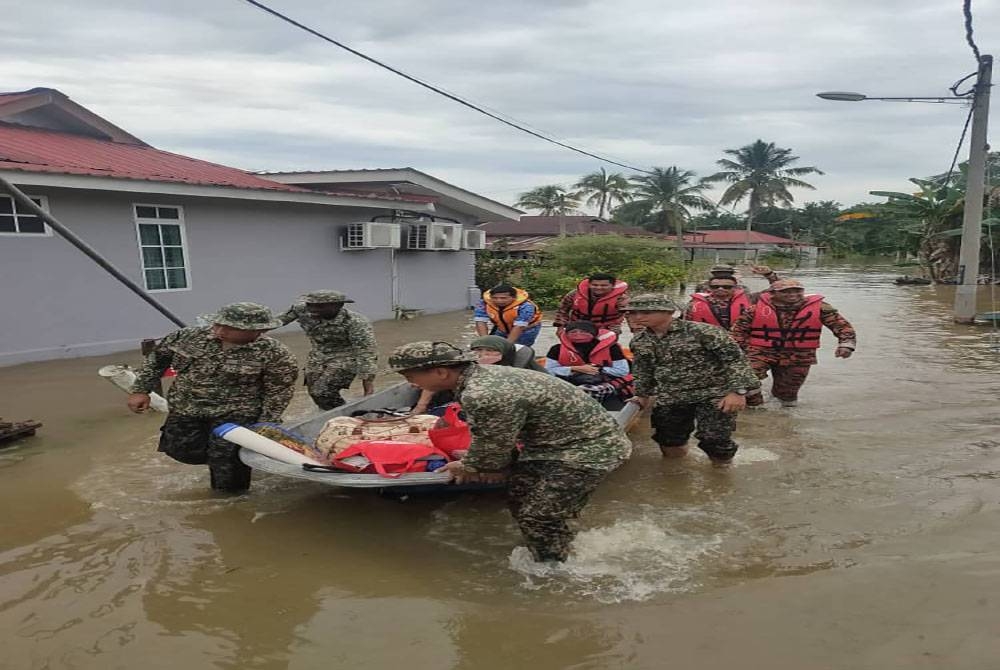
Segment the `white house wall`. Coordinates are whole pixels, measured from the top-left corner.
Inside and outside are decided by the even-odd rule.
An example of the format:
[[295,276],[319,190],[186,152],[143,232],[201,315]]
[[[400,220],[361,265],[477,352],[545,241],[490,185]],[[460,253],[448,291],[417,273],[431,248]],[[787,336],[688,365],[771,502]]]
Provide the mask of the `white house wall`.
[[[190,290],[153,293],[158,299],[187,323],[231,301],[252,300],[283,311],[295,297],[306,291],[324,288],[343,290],[358,302],[354,307],[375,320],[392,316],[390,257],[389,250],[340,252],[339,229],[345,222],[368,220],[377,210],[293,204],[129,194],[30,187],[28,194],[46,196],[50,212],[138,283],[142,282],[132,203],[182,206],[186,231]],[[59,357],[92,355],[135,348],[141,339],[161,336],[176,327],[56,234],[51,236],[0,236],[0,366]],[[432,313],[465,308],[471,272],[472,252],[399,252],[398,259],[401,304]]]

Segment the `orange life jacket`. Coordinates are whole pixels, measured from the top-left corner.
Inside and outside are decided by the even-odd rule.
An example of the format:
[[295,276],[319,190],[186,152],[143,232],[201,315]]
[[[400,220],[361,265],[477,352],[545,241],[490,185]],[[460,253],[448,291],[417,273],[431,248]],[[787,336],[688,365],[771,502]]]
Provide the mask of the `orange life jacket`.
[[617,280],[608,294],[598,297],[591,296],[589,279],[584,279],[578,286],[573,301],[570,321],[577,320],[589,321],[599,326],[614,325],[620,324],[623,319],[623,314],[619,311],[617,306],[618,298],[628,290],[628,283]]
[[763,292],[755,307],[755,312],[750,331],[749,346],[767,349],[819,349],[822,326],[820,315],[823,296],[815,294],[806,296],[788,327],[782,328],[779,324],[777,313],[773,305],[770,292]]
[[[691,295],[692,300],[690,316],[691,321],[706,323],[721,327],[722,325],[714,312],[706,294],[696,293]],[[730,323],[730,329],[736,321],[749,307],[751,303],[745,291],[737,288],[729,305]]]
[[517,288],[514,301],[509,305],[501,309],[493,303],[490,290],[483,293],[483,300],[489,317],[499,332],[510,333],[518,316],[518,308],[523,304],[527,303],[535,306],[535,315],[525,328],[530,328],[540,323],[542,319],[542,312],[534,302],[529,300],[528,293],[521,288]]
[[573,342],[569,340],[565,331],[559,333],[559,339],[561,346],[558,361],[561,366],[575,366],[589,364],[599,367],[610,366],[613,360],[610,354],[610,350],[617,340],[617,336],[611,331],[602,329],[598,331],[597,343],[586,359],[580,353]]

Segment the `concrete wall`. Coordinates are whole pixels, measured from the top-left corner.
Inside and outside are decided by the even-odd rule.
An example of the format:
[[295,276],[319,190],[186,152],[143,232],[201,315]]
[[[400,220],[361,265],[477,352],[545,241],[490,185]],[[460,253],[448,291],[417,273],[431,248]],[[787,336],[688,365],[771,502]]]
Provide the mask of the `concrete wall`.
[[[28,194],[47,196],[50,211],[130,277],[142,285],[138,246],[131,205],[135,203],[183,206],[191,290],[152,294],[188,323],[232,300],[253,300],[283,311],[297,295],[313,289],[334,288],[346,292],[357,301],[356,308],[374,320],[392,317],[390,250],[340,252],[339,232],[345,222],[367,220],[381,211],[371,209],[102,192],[47,188],[27,188]],[[162,336],[176,327],[58,236],[44,237],[0,237],[0,365],[62,357],[100,354],[135,348],[142,338]],[[464,252],[397,252],[401,304],[435,312],[466,308],[473,253]]]

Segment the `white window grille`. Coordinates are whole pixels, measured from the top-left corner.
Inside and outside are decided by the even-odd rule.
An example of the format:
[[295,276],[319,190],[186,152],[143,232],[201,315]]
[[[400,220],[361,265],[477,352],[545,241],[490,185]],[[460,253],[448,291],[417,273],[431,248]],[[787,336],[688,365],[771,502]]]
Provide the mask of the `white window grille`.
[[[24,212],[14,199],[7,195],[0,195],[0,235],[7,236],[51,236],[52,232],[42,219],[31,212]],[[48,211],[47,199],[40,196],[30,196],[31,200],[44,210]]]
[[190,282],[187,243],[182,208],[177,206],[145,205],[135,204],[134,210],[141,265],[145,288],[149,291],[174,291],[190,289]]

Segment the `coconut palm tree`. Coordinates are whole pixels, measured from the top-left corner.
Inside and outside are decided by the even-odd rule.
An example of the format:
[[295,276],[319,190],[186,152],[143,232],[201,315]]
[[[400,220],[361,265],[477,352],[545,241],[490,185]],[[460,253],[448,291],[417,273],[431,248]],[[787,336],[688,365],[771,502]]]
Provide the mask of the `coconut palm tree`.
[[755,215],[764,207],[791,206],[794,199],[788,188],[803,188],[812,190],[816,187],[796,177],[811,174],[825,174],[816,167],[788,167],[800,158],[791,154],[793,150],[778,147],[773,143],[759,140],[738,149],[727,149],[723,152],[734,159],[722,158],[717,163],[723,170],[705,178],[705,182],[725,182],[729,184],[719,201],[720,206],[734,205],[748,197],[747,240],[747,258],[750,254],[750,236]]
[[580,203],[578,194],[568,191],[560,185],[547,185],[535,188],[521,194],[515,206],[538,211],[544,216],[567,215],[577,211]]
[[651,215],[654,229],[658,232],[673,230],[677,237],[677,250],[683,254],[683,225],[690,217],[690,210],[710,211],[716,206],[702,193],[710,187],[701,181],[693,182],[696,177],[694,172],[671,166],[666,168],[653,168],[649,174],[632,177],[634,202],[637,207],[648,206]]
[[584,176],[573,187],[578,190],[579,196],[587,198],[585,202],[589,207],[598,206],[598,217],[604,218],[605,212],[612,210],[616,202],[620,204],[628,201],[631,196],[631,186],[627,178],[619,173],[609,173],[602,167],[599,172],[591,173]]

